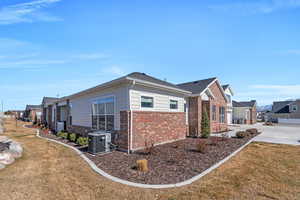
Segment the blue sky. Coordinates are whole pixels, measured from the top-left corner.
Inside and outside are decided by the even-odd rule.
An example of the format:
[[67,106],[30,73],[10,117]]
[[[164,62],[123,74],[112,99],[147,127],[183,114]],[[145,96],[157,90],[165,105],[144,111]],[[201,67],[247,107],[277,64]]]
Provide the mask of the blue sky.
[[269,104],[274,100],[282,100],[292,98],[300,98],[300,0],[242,0],[160,1],[136,1],[132,0],[106,1],[93,0],[89,1],[53,0],[0,0],[0,100],[4,101],[5,109],[24,109],[26,104],[40,104],[43,96],[65,96],[96,85],[134,71],[139,71],[175,83],[197,80],[217,76],[223,84],[230,84],[235,92],[235,100],[246,100],[257,99],[259,105]]

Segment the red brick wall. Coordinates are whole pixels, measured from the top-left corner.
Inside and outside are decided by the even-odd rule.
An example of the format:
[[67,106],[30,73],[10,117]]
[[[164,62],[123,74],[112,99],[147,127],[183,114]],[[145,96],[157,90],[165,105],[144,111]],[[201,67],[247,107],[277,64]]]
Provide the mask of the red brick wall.
[[188,111],[189,127],[188,125],[189,132],[189,136],[196,136],[200,135],[201,131],[201,122],[202,112],[201,99],[198,95],[198,97],[192,97],[188,98],[188,104],[189,106]]
[[133,134],[132,143],[132,149],[137,149],[145,147],[145,141],[156,144],[173,141],[173,140],[184,139],[186,136],[186,126],[185,113],[183,112],[177,113],[179,112],[151,112],[137,111],[133,111],[133,119],[132,130]]
[[[212,109],[212,105],[216,105],[216,120],[212,120],[212,115],[210,116],[211,118],[211,131],[213,132],[217,132],[224,131],[228,128],[227,119],[227,113],[226,115],[227,109],[227,103],[225,98],[222,93],[221,89],[216,82],[209,87],[209,88],[213,94],[215,98],[216,99],[211,99],[210,105],[210,109]],[[221,107],[225,107],[225,121],[224,123],[220,123],[219,118],[220,118],[219,109]]]
[[253,124],[257,123],[257,114],[256,107],[252,107],[254,108],[250,109],[251,116],[250,123]]

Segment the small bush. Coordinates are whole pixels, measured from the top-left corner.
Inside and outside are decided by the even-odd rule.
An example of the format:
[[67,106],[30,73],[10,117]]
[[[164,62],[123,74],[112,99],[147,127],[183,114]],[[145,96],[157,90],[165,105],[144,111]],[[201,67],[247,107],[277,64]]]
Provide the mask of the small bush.
[[250,128],[252,129],[248,129],[245,131],[251,134],[251,135],[258,134],[258,130],[255,128]]
[[271,122],[266,122],[262,125],[269,126],[273,126],[273,123]]
[[239,131],[236,133],[236,137],[239,138],[243,138],[247,136],[247,132],[243,131]]
[[201,153],[206,153],[207,149],[207,145],[206,141],[199,141],[199,143],[197,145],[197,151]]
[[57,135],[58,137],[63,138],[64,136],[64,132],[58,132]]
[[86,137],[79,137],[76,142],[78,144],[82,146],[84,146],[88,144],[88,138]]
[[76,142],[77,137],[75,133],[71,133],[69,136],[69,140],[73,142]]
[[201,131],[202,135],[200,135],[204,138],[208,138],[210,135],[210,121],[208,115],[208,113],[206,112],[204,112],[201,123]]
[[145,143],[145,153],[148,154],[152,154],[154,149],[154,143],[152,142],[150,142],[146,140]]
[[141,159],[143,160],[137,160],[136,162],[137,166],[137,170],[143,172],[147,172],[148,170],[148,161],[145,159]]

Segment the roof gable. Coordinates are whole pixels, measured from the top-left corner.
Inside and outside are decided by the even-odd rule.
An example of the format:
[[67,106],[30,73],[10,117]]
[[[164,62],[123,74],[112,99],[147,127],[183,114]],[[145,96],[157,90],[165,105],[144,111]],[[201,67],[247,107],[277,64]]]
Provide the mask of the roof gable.
[[256,101],[254,100],[250,101],[240,101],[242,102],[232,101],[233,108],[234,107],[254,107],[256,105]]
[[194,94],[200,94],[206,90],[213,82],[217,80],[217,79],[215,76],[214,78],[204,79],[205,80],[200,80],[189,82],[178,84],[176,85],[179,87],[185,90],[187,90],[193,93]]

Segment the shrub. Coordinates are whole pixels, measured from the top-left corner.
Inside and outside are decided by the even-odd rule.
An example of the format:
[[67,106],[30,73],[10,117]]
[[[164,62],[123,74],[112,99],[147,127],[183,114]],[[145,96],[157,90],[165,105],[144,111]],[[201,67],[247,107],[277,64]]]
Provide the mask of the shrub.
[[243,138],[247,136],[247,132],[243,131],[239,131],[236,133],[236,137],[239,138]]
[[273,126],[273,123],[271,122],[265,122],[264,125],[267,126]]
[[84,146],[88,144],[88,138],[86,137],[79,137],[76,142],[78,144],[82,146]]
[[70,141],[75,142],[76,142],[77,137],[75,133],[71,133],[69,136]]
[[148,154],[152,154],[154,149],[154,143],[152,142],[148,142],[150,141],[145,140],[145,153]]
[[58,132],[57,135],[58,137],[63,138],[64,136],[64,132]]
[[148,170],[148,161],[145,159],[141,159],[143,160],[137,160],[136,162],[137,166],[137,170],[143,172],[147,172]]
[[251,134],[251,135],[256,134],[258,134],[258,130],[255,128],[250,128],[252,129],[248,129],[245,131]]
[[208,114],[209,113],[205,112],[204,111],[201,123],[201,127],[202,137],[204,138],[208,138],[210,135],[210,121],[208,115]]
[[206,141],[199,141],[199,143],[197,145],[197,151],[201,153],[206,153],[207,148],[207,144]]

